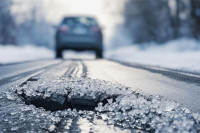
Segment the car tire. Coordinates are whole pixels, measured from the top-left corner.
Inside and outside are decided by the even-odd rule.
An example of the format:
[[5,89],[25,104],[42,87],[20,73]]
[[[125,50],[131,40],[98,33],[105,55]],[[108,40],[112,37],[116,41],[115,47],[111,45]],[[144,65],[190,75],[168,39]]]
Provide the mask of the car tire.
[[62,54],[62,50],[56,50],[56,58],[63,58]]
[[103,58],[103,51],[101,50],[97,50],[96,53],[96,58],[99,59]]

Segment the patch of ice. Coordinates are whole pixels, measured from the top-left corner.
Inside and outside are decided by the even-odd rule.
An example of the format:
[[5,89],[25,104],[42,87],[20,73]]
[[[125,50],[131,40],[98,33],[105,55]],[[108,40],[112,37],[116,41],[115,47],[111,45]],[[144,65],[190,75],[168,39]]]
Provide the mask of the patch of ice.
[[55,125],[51,125],[49,128],[50,133],[51,132],[55,130],[56,126]]
[[[120,127],[121,130],[126,129],[134,131],[157,132],[200,132],[200,115],[195,113],[195,115],[181,105],[175,102],[167,100],[159,96],[145,97],[139,94],[134,93],[129,89],[121,85],[104,81],[86,78],[80,78],[56,79],[47,81],[44,83],[41,78],[36,82],[28,82],[22,87],[17,87],[12,88],[12,93],[24,94],[32,99],[36,96],[45,98],[47,95],[45,95],[48,91],[48,97],[51,97],[53,95],[67,95],[70,97],[77,96],[90,98],[94,100],[97,96],[100,99],[106,99],[106,101],[100,101],[98,105],[94,111],[79,110],[73,109],[68,109],[60,111],[50,112],[52,111],[46,111],[42,108],[37,108],[32,105],[27,105],[23,103],[23,101],[8,100],[4,99],[0,102],[0,106],[3,107],[0,111],[0,115],[4,116],[4,120],[2,124],[6,131],[10,131],[9,125],[16,125],[24,123],[31,128],[26,130],[35,131],[43,131],[43,129],[50,131],[69,131],[72,125],[66,125],[65,120],[67,121],[70,119],[75,120],[85,118],[89,121],[94,124],[94,118],[106,122],[108,127]],[[59,123],[61,124],[58,129],[55,126]],[[15,112],[9,115],[8,112]],[[28,125],[28,123],[32,123],[34,125]],[[20,125],[18,131],[22,128]],[[15,111],[12,110],[14,105]],[[62,129],[62,121],[64,123]],[[16,119],[19,122],[15,123]]]

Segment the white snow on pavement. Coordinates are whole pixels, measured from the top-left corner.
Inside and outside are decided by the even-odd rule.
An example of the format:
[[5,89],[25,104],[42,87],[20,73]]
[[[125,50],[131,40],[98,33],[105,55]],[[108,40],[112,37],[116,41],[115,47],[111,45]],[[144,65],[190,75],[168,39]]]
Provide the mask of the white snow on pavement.
[[0,64],[13,63],[27,61],[41,59],[53,58],[54,56],[54,52],[46,48],[42,47],[38,47],[31,45],[22,46],[6,45],[0,45]]
[[106,51],[106,58],[112,59],[125,62],[132,63],[137,63],[141,64],[157,66],[175,69],[192,72],[196,72],[200,73],[200,58],[199,60],[200,54],[200,42],[195,40],[187,39],[180,39],[178,40],[170,41],[166,43],[161,45],[157,45],[156,43],[146,44],[143,45],[143,47],[140,45],[126,45],[122,47],[119,47],[115,49],[109,50]]

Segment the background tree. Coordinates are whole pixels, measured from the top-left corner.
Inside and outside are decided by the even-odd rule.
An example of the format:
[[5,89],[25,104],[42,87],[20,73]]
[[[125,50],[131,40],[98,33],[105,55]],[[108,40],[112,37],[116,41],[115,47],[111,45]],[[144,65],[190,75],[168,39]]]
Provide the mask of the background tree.
[[10,11],[11,5],[12,5],[12,1],[10,0],[1,0],[0,3],[0,44],[16,44],[16,27],[14,19]]
[[148,42],[153,41],[161,43],[164,42],[174,39],[185,37],[200,39],[200,1],[198,0],[127,0],[125,7],[124,13],[125,23],[125,28],[128,29],[132,37],[132,41],[138,43]]
[[194,22],[193,22],[195,26],[193,26],[193,28],[192,32],[194,36],[196,39],[200,39],[200,1],[198,0],[190,0],[191,6],[191,17],[192,17]]

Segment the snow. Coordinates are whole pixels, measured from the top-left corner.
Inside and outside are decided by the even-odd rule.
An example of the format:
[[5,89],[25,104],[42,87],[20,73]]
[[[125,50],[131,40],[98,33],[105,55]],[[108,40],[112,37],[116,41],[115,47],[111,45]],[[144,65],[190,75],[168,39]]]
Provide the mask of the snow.
[[[55,57],[55,53],[54,50],[47,49],[46,47],[43,47],[31,45],[18,46],[12,45],[0,45],[0,64],[14,63],[19,62],[29,61],[43,59],[52,59]],[[95,53],[92,51],[88,51],[78,52],[70,50],[66,51],[63,51],[63,57],[66,59],[95,59]]]
[[112,59],[124,62],[142,64],[149,65],[162,67],[175,69],[192,72],[196,72],[200,73],[200,59],[199,61],[200,53],[200,41],[198,41],[190,39],[180,39],[176,40],[173,40],[161,45],[155,44],[157,43],[152,43],[140,45],[134,44],[136,45],[127,45],[119,47],[115,49],[111,49],[106,51],[106,58]]
[[[0,114],[4,116],[4,119],[2,123],[3,127],[3,131],[8,132],[11,130],[20,132],[20,130],[31,131],[43,131],[45,128],[48,131],[55,131],[55,129],[69,132],[68,128],[61,130],[66,125],[67,121],[73,121],[78,120],[76,127],[80,125],[81,130],[86,130],[85,126],[90,125],[90,132],[101,132],[101,129],[106,129],[110,127],[109,131],[114,128],[118,128],[119,132],[124,129],[126,129],[130,132],[137,132],[141,131],[152,132],[198,132],[200,131],[199,127],[200,121],[199,122],[200,115],[196,113],[192,113],[189,109],[185,108],[180,104],[166,99],[160,96],[154,96],[146,97],[138,93],[131,91],[132,89],[126,87],[115,83],[87,78],[69,78],[63,77],[51,80],[47,78],[45,79],[40,74],[38,77],[38,81],[29,81],[21,87],[17,86],[12,87],[8,92],[4,93],[0,103],[3,109]],[[26,105],[23,101],[23,97],[33,100],[38,98],[41,102],[46,100],[54,94],[58,94],[64,97],[68,97],[71,102],[73,96],[79,96],[85,99],[84,96],[88,98],[98,95],[103,98],[107,99],[107,103],[103,103],[101,97],[98,101],[98,105],[94,111],[72,109],[70,108],[63,110],[53,111],[53,112],[45,110],[42,108],[37,108],[30,104]],[[29,127],[32,122],[31,129],[22,127]],[[50,94],[49,96],[45,97],[46,92]],[[11,94],[14,98],[10,99]],[[59,100],[59,96],[55,99]],[[95,126],[99,126],[99,128],[95,128]],[[16,124],[15,120],[18,120]],[[11,125],[13,129],[10,129]],[[15,111],[13,108],[14,105]]]
[[27,61],[42,59],[52,58],[54,57],[54,53],[53,51],[48,49],[44,47],[39,47],[31,45],[20,46],[8,45],[0,45],[0,64],[13,63]]

